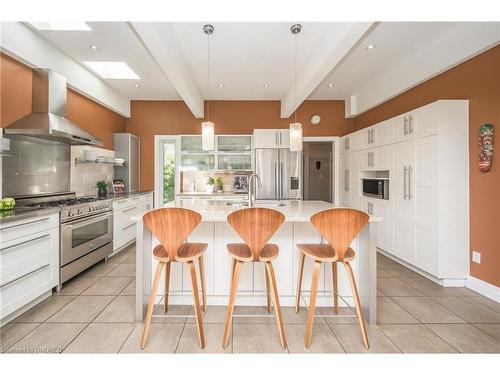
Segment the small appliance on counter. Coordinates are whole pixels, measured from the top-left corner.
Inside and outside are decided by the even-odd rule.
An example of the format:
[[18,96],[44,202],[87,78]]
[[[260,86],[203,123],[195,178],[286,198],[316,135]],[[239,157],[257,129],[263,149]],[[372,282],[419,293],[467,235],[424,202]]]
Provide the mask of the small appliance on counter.
[[233,176],[233,193],[248,193],[249,186],[248,183],[249,176],[245,174],[238,174]]

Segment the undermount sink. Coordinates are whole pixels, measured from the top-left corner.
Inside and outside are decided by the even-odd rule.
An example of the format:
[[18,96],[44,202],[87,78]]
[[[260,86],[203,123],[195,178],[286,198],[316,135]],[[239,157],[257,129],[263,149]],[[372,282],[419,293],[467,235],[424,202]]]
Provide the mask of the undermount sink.
[[[282,207],[287,205],[286,203],[282,202],[273,201],[265,202],[262,201],[258,202],[254,202],[253,205],[255,207]],[[225,205],[231,206],[235,208],[239,208],[248,207],[248,202],[234,201],[228,201]]]

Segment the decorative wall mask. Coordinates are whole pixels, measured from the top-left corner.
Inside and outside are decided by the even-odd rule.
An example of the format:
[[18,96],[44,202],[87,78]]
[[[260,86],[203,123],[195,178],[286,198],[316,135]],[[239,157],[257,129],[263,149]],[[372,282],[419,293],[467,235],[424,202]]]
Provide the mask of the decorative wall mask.
[[485,124],[479,128],[479,146],[480,150],[479,159],[479,170],[482,172],[488,172],[491,168],[493,156],[493,142],[494,130],[492,124]]
[[316,169],[319,170],[320,170],[321,166],[321,161],[316,161]]

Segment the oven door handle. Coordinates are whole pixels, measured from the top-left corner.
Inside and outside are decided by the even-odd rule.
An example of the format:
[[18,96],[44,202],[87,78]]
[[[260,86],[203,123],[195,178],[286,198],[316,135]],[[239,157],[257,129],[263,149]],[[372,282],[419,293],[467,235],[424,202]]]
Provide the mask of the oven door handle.
[[[103,219],[108,217],[112,217],[114,215],[111,213],[107,213],[105,214],[99,215],[95,217],[86,217],[73,222],[67,223],[63,223],[62,225],[68,228],[74,229],[75,228],[82,227],[80,226],[91,224],[95,222],[101,221]],[[93,220],[88,220],[91,218]]]

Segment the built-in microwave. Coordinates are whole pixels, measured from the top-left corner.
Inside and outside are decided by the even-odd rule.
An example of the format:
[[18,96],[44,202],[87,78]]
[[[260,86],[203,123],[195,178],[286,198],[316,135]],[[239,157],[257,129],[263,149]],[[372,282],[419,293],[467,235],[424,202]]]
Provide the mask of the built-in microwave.
[[389,199],[389,178],[362,178],[362,191],[364,196],[376,198],[381,199]]

